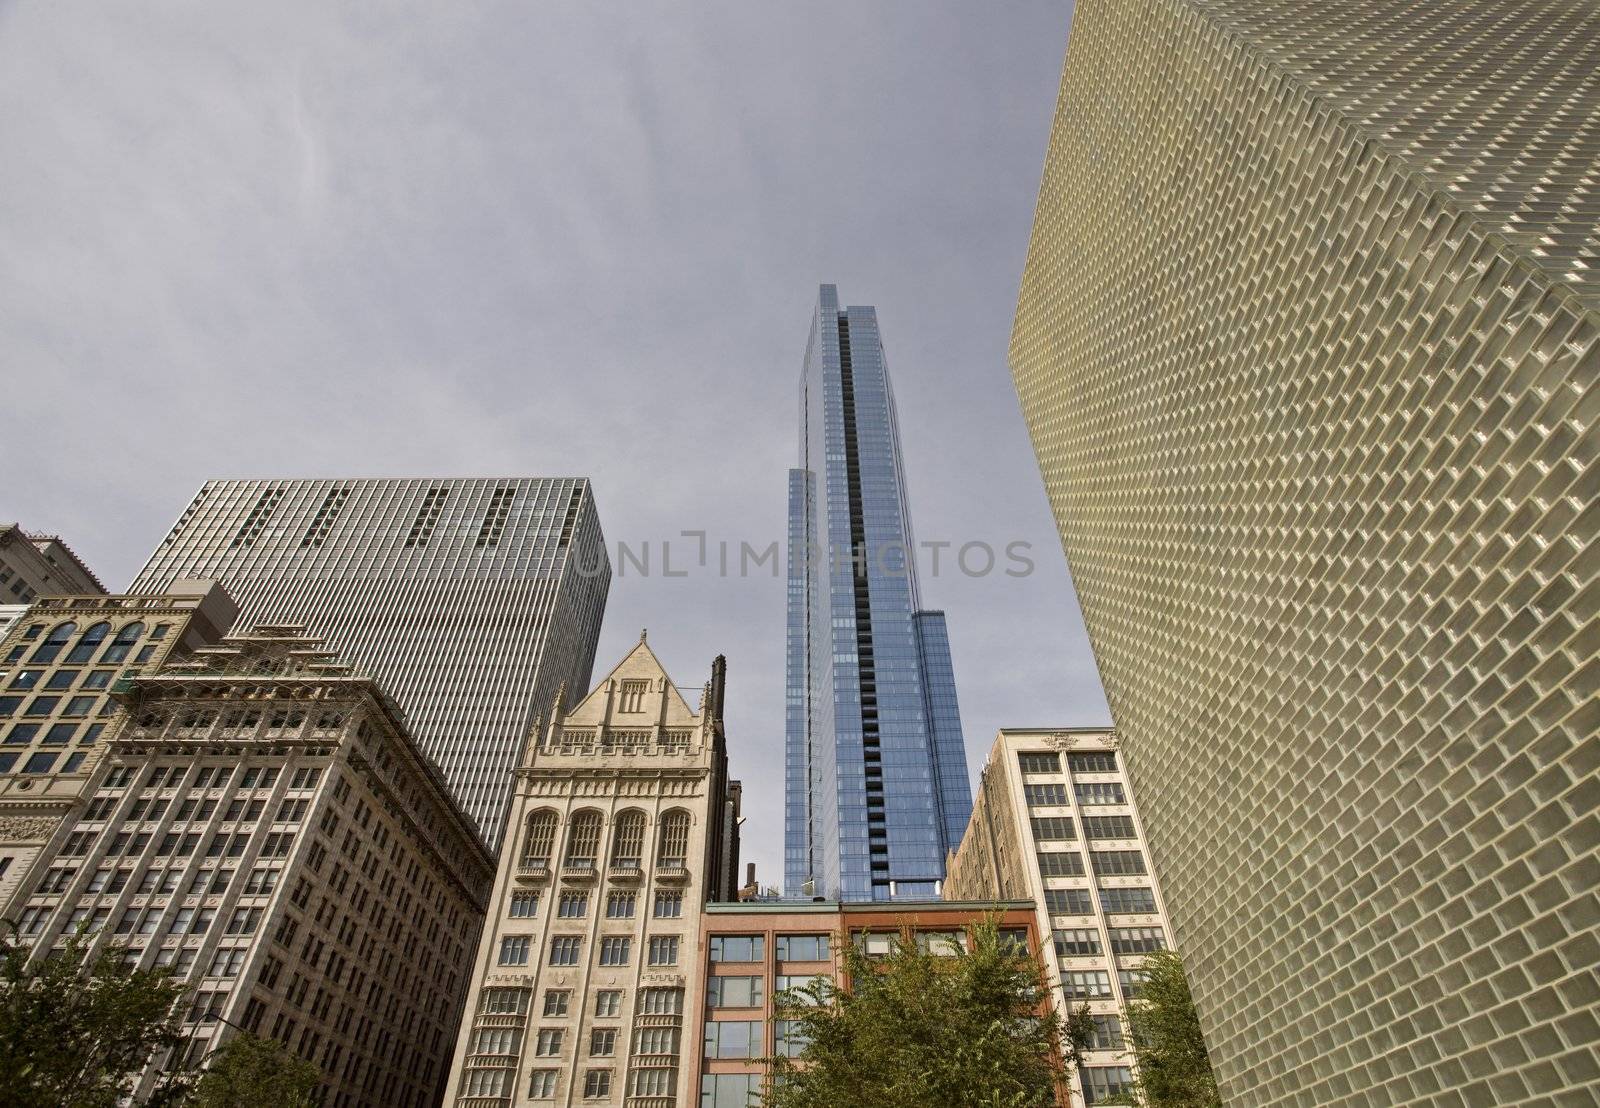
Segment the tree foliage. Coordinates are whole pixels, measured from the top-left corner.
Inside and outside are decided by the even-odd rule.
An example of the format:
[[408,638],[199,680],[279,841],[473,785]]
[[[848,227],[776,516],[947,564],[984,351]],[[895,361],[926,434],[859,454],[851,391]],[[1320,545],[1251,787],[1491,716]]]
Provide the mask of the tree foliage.
[[90,959],[82,936],[70,938],[60,951],[35,959],[29,946],[19,943],[10,924],[0,924],[0,1084],[6,1104],[18,1108],[112,1108],[127,1096],[140,1072],[158,1050],[177,1046],[182,1040],[176,1003],[184,989],[165,969],[139,970],[125,966],[119,950],[107,949]]
[[1147,1108],[1220,1108],[1221,1100],[1205,1046],[1199,1021],[1179,954],[1170,950],[1150,954],[1142,963],[1145,979],[1139,999],[1131,1002],[1125,1014],[1138,1068],[1137,1087],[1140,1100]]
[[870,959],[847,940],[843,954],[847,985],[837,989],[825,979],[778,996],[779,1018],[793,1021],[805,1046],[800,1056],[770,1059],[774,1076],[764,1100],[765,1108],[1044,1108],[1055,1104],[1061,1073],[1058,1051],[1062,1029],[1037,959],[1003,941],[993,915],[969,929],[968,949],[946,954],[920,948],[910,927],[903,930],[887,958]]
[[280,1041],[240,1032],[223,1044],[210,1059],[186,1106],[194,1108],[304,1108],[312,1103],[311,1095],[320,1078],[320,1072],[315,1065],[290,1053]]

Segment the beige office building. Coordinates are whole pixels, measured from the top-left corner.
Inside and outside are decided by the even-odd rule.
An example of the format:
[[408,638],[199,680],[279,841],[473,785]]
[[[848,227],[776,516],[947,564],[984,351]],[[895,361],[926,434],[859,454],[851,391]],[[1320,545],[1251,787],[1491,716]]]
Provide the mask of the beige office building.
[[30,603],[41,596],[104,594],[106,590],[94,573],[59,536],[24,531],[18,524],[0,524],[0,604]]
[[738,845],[725,837],[738,823],[731,805],[722,717],[724,665],[718,657],[697,711],[688,706],[644,639],[587,696],[570,710],[558,699],[546,723],[531,735],[517,779],[507,834],[452,1069],[449,1103],[466,1108],[624,1105],[628,1108],[688,1108],[698,1101],[697,1073],[680,1062],[686,1020],[700,1008],[700,912],[708,899],[732,900]]
[[1600,821],[1600,660],[1600,428],[1600,6],[1563,0],[1081,0],[1076,6],[1009,356],[1226,1099],[1243,1105],[1588,1104],[1600,1075]]
[[315,1101],[330,1108],[376,1104],[428,1108],[439,1102],[493,868],[470,821],[450,797],[437,768],[420,756],[395,707],[374,681],[340,664],[300,628],[262,626],[118,683],[115,694],[124,703],[77,819],[57,830],[40,862],[41,875],[15,914],[21,939],[48,950],[76,931],[87,930],[95,948],[116,947],[133,966],[172,966],[190,987],[182,1056],[155,1059],[136,1091],[148,1093],[161,1066],[195,1065],[239,1028],[277,1039],[322,1071]]
[[201,646],[214,643],[231,627],[237,610],[228,594],[213,581],[178,581],[163,593],[148,595],[75,595],[44,598],[20,612],[0,638],[0,914],[6,914],[14,897],[35,878],[34,863],[63,820],[82,808],[84,791],[104,749],[101,736],[114,725],[121,701],[109,693],[113,686],[141,672],[151,671]]
[[1142,955],[1172,946],[1161,893],[1150,867],[1141,821],[1113,732],[1101,729],[1009,729],[999,732],[981,776],[973,812],[960,845],[949,861],[945,892],[948,899],[971,901],[1026,901],[1034,904],[1040,935],[1051,936],[1054,948],[1044,960],[1053,992],[1065,1008],[1087,1005],[1095,1021],[1095,1038],[1079,1073],[1071,1075],[1071,1108],[1111,1102],[1130,1093],[1135,1066],[1122,1017],[1128,1002],[1138,996]]

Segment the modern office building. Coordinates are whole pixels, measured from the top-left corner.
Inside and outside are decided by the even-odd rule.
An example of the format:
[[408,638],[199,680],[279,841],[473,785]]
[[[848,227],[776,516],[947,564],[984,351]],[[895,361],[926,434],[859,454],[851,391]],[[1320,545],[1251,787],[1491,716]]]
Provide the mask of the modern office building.
[[1089,1006],[1097,1034],[1072,1082],[1070,1108],[1110,1102],[1129,1094],[1136,1066],[1121,1019],[1129,1001],[1137,998],[1142,955],[1172,946],[1159,886],[1150,868],[1142,825],[1114,732],[1101,729],[1005,729],[999,733],[982,774],[967,832],[951,861],[945,891],[953,899],[1025,901],[1033,905],[1040,933],[1053,937],[1054,955],[1045,960],[1052,993],[1067,1007]]
[[106,590],[95,575],[59,536],[26,532],[17,524],[0,524],[0,604],[29,603],[40,596],[104,594]]
[[699,1038],[683,1044],[689,1072],[698,1072],[699,1108],[749,1108],[760,1103],[768,1066],[761,1059],[798,1054],[806,1047],[790,1021],[778,1019],[776,995],[824,976],[849,988],[839,939],[847,935],[870,957],[888,954],[905,927],[933,951],[953,951],[967,942],[968,929],[993,912],[1003,933],[1037,954],[1042,942],[1031,903],[999,903],[992,895],[978,902],[900,902],[895,905],[784,900],[708,905],[701,919],[698,945],[703,952],[688,1025]]
[[216,582],[179,580],[162,594],[111,596],[100,594],[43,598],[27,608],[0,638],[0,916],[5,916],[14,896],[35,878],[34,862],[64,820],[83,809],[84,790],[105,748],[100,736],[115,724],[121,701],[107,692],[118,682],[161,666],[201,646],[215,643],[231,626],[238,609]]
[[492,849],[498,843],[521,745],[535,712],[546,711],[560,686],[587,688],[611,573],[589,483],[584,479],[476,479],[218,480],[206,483],[138,576],[134,591],[158,591],[176,577],[219,578],[240,605],[242,623],[306,623],[346,660],[373,674],[399,703],[417,743],[443,770],[458,799]]
[[785,885],[789,895],[816,895],[850,901],[937,896],[946,854],[959,840],[970,810],[971,797],[944,613],[922,610],[894,401],[874,308],[840,307],[835,286],[823,285],[813,319],[800,386],[800,463],[789,475],[787,642]]
[[725,841],[731,800],[723,719],[725,663],[717,658],[696,710],[689,707],[644,638],[578,705],[553,704],[546,721],[529,737],[485,927],[452,1068],[449,1102],[459,1107],[625,1105],[629,1108],[687,1108],[695,1103],[695,1070],[682,1065],[684,1019],[698,1006],[698,921],[707,899],[732,900],[737,892],[737,844]]
[[1566,1103],[1587,1100],[1600,1064],[1600,937],[1597,715],[1600,474],[1600,8],[1561,0],[1082,0],[1077,4],[1010,349],[1011,364],[1226,1099],[1263,1105]]
[[322,1071],[316,1103],[336,1108],[378,1104],[425,1108],[438,1104],[494,866],[469,820],[450,797],[441,776],[410,741],[398,712],[376,682],[339,663],[301,628],[261,626],[117,683],[114,693],[124,705],[90,785],[90,802],[76,821],[56,831],[42,860],[43,876],[16,915],[20,938],[47,951],[81,928],[91,937],[91,949],[118,948],[131,966],[171,966],[191,988],[182,1052],[153,1060],[135,1092],[148,1093],[163,1066],[195,1066],[239,1028],[279,1040]]

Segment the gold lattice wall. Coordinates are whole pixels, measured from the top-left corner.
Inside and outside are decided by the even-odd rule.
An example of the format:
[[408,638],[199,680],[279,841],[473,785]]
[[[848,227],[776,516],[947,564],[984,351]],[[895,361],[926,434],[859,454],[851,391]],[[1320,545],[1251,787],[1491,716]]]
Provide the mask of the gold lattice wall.
[[1230,1104],[1582,1104],[1600,1081],[1600,640],[1596,542],[1600,510],[1600,5],[1574,0],[1079,0],[1012,339],[1011,365],[1152,840],[1152,849]]

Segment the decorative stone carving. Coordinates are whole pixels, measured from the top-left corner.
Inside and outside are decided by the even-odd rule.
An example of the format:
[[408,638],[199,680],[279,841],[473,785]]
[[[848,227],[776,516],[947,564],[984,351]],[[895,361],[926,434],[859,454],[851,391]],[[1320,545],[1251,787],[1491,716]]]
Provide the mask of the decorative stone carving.
[[0,816],[0,840],[9,843],[42,843],[49,839],[59,825],[59,819],[50,817],[32,817]]

